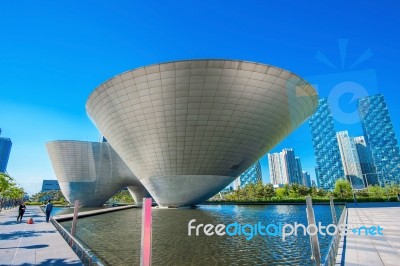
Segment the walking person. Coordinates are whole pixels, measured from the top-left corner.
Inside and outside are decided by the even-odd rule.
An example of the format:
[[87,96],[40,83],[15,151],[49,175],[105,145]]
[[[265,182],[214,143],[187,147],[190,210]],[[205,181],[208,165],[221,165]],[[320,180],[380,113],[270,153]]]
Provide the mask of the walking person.
[[19,214],[17,218],[17,222],[21,222],[22,219],[25,211],[26,210],[26,206],[22,200],[19,206]]
[[51,200],[48,200],[48,204],[47,202],[45,209],[46,215],[46,222],[49,222],[50,216],[50,214],[53,208],[53,203],[52,205]]

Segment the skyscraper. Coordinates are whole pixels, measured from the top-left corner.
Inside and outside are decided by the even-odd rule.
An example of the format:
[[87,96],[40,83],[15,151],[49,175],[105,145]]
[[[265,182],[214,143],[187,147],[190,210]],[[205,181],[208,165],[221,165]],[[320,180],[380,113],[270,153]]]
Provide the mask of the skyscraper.
[[364,136],[359,136],[354,138],[354,142],[356,147],[359,159],[362,172],[363,176],[364,182],[366,186],[379,184],[376,169],[374,165],[372,155],[370,150],[366,143]]
[[333,189],[335,184],[336,180],[343,177],[344,173],[334,125],[332,114],[326,98],[319,99],[319,107],[309,121],[313,144],[315,159],[316,157],[316,177],[318,186],[327,189]]
[[296,183],[301,184],[302,182],[302,174],[300,158],[295,156],[295,153],[293,149],[283,149],[280,153],[276,153],[268,154],[268,158],[270,175],[271,183],[275,185],[290,184]]
[[302,185],[303,185],[307,187],[311,187],[311,179],[310,174],[306,171],[302,171]]
[[400,184],[400,156],[398,143],[395,134],[386,103],[382,94],[360,98],[358,104],[358,110],[365,138],[366,143],[370,149],[375,167],[378,174],[378,180],[381,186],[393,183]]
[[303,184],[303,182],[302,167],[300,158],[296,156],[295,159],[296,165],[296,169],[297,181],[295,181],[299,184]]
[[281,161],[282,163],[283,175],[286,176],[286,179],[289,180],[289,184],[296,183],[298,182],[297,177],[298,177],[297,173],[297,169],[295,155],[293,149],[283,149],[281,153]]
[[262,179],[261,166],[259,161],[258,161],[254,164],[237,178],[234,182],[234,185],[235,189],[239,187],[243,187],[247,185],[247,184],[254,183],[254,184],[258,182],[262,181]]
[[273,154],[268,154],[268,159],[270,176],[270,180],[273,185],[289,184],[288,183],[290,182],[286,178],[284,179],[282,168],[281,158],[281,154],[279,153],[271,153]]
[[[6,171],[9,158],[11,150],[12,144],[11,140],[8,138],[0,137],[0,173],[5,173]],[[0,136],[1,134],[1,128],[0,130]]]
[[353,138],[349,137],[348,131],[341,131],[337,133],[337,138],[341,157],[345,176],[349,180],[351,184],[354,189],[360,189],[364,187],[364,184],[361,167],[356,147]]

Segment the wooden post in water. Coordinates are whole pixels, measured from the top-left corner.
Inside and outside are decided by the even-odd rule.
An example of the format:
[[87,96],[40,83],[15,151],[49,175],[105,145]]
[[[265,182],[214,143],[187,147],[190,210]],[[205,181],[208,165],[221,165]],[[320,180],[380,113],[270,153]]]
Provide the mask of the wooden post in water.
[[313,255],[313,259],[315,260],[315,265],[320,266],[321,264],[321,257],[319,244],[318,237],[318,231],[315,220],[314,212],[312,204],[312,200],[310,196],[306,196],[306,203],[307,207],[306,208],[309,232],[310,234],[310,242]]
[[330,205],[332,217],[332,220],[335,225],[337,224],[337,219],[334,205],[333,198],[334,197],[330,196]]
[[79,200],[75,200],[74,207],[74,212],[72,224],[71,231],[71,236],[74,237],[76,230],[78,216],[79,206]]
[[151,264],[152,243],[151,245],[152,240],[152,198],[143,198],[142,216],[142,220],[141,243],[141,256],[140,265],[143,266],[150,266]]

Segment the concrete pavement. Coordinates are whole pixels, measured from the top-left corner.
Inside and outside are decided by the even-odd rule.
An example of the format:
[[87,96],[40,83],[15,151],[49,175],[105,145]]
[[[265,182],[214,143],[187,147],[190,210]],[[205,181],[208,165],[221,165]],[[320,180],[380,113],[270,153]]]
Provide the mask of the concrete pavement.
[[352,204],[348,205],[348,211],[347,224],[352,227],[359,228],[364,225],[369,228],[372,226],[379,226],[383,228],[382,235],[365,235],[365,229],[360,235],[350,232],[346,237],[342,237],[342,241],[337,255],[336,265],[352,266],[359,265],[365,266],[369,265],[378,266],[396,266],[400,265],[400,204],[398,203],[382,202],[384,203],[363,203],[356,205]]
[[[0,265],[20,265],[24,266],[33,265],[66,265],[77,266],[84,265],[51,223],[46,223],[44,214],[38,206],[27,206],[27,210],[21,223],[17,223],[16,220],[18,213],[18,208],[0,212]],[[26,222],[31,216],[34,220],[34,224],[27,224]]]

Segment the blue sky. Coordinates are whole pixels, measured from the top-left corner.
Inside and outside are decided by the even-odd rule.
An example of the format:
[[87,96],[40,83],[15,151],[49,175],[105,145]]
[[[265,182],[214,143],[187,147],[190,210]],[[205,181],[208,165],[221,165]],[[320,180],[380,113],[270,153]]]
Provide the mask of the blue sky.
[[[173,60],[199,58],[223,58],[249,60],[278,66],[304,77],[316,86],[321,96],[329,96],[337,102],[338,113],[336,124],[338,130],[348,129],[353,136],[362,134],[360,125],[351,120],[351,114],[357,107],[353,98],[365,94],[384,93],[398,137],[400,126],[400,110],[396,105],[399,97],[400,28],[400,5],[395,1],[336,1],[332,2],[312,1],[261,1],[175,1],[67,1],[63,3],[51,1],[9,1],[0,3],[0,126],[3,130],[2,136],[11,137],[13,144],[8,171],[30,194],[39,191],[42,179],[56,179],[44,146],[46,141],[61,139],[98,140],[99,134],[85,113],[85,102],[90,92],[99,84],[118,73],[144,65]],[[309,129],[307,123],[274,148],[273,152],[286,147],[294,148],[297,155],[301,157],[304,168],[314,176],[314,160]],[[267,183],[268,176],[265,159],[262,159],[264,179]]]

